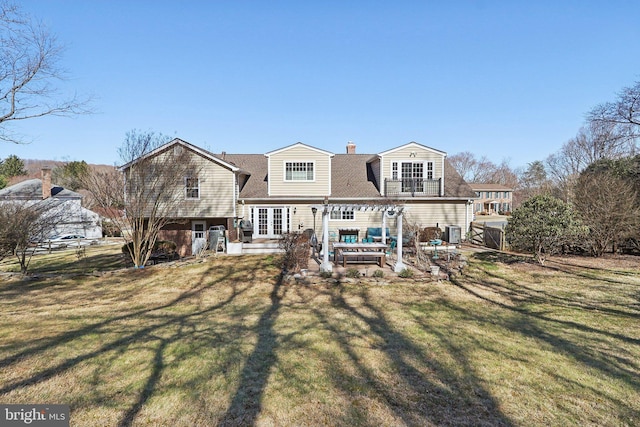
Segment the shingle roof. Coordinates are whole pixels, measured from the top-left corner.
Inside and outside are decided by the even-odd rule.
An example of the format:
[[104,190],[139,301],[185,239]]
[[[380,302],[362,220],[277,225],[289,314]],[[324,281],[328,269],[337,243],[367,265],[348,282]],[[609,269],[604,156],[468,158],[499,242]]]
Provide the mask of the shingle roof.
[[[382,198],[375,182],[371,166],[368,162],[375,154],[335,154],[332,160],[332,172],[331,176],[332,184],[331,198],[368,198],[373,199]],[[239,197],[250,199],[269,199],[267,182],[268,166],[268,158],[262,154],[221,154],[215,156],[238,167],[248,175],[246,183],[241,189]],[[452,198],[475,198],[475,193],[449,163],[445,159],[445,197]]]
[[336,154],[332,160],[332,189],[331,196],[335,198],[360,198],[367,197],[374,198],[381,197],[379,191],[376,187],[370,165],[366,162],[373,156],[370,154]]
[[445,177],[445,192],[444,196],[454,198],[475,198],[475,193],[469,185],[455,169],[446,158],[445,161],[444,173]]
[[241,169],[248,178],[240,192],[239,198],[266,198],[268,195],[267,178],[268,170],[268,158],[263,154],[225,154],[216,156],[224,161],[234,165]]
[[[0,190],[0,199],[12,199],[29,200],[42,199],[42,180],[38,179],[29,179],[31,180],[26,180]],[[71,199],[81,199],[82,195],[59,186],[52,186],[51,193],[51,197]]]

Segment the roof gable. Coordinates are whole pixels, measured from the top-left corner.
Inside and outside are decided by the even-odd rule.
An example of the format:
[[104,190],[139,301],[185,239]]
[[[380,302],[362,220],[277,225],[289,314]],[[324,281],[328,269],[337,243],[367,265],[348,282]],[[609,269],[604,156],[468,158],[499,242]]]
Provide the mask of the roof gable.
[[285,151],[295,148],[300,148],[300,147],[309,149],[318,153],[333,157],[334,155],[333,153],[323,150],[307,145],[301,142],[296,143],[270,152],[265,153],[266,158],[272,156],[270,155],[278,154]]
[[123,171],[130,167],[133,164],[141,160],[155,156],[169,149],[174,146],[178,145],[198,154],[204,158],[220,165],[234,172],[239,171],[238,167],[227,162],[221,159],[212,153],[178,138],[174,138],[173,140],[153,150],[137,159],[126,164],[120,167],[119,170]]
[[[40,200],[42,199],[42,180],[36,178],[23,181],[0,190],[0,199]],[[76,192],[66,189],[62,187],[53,185],[51,188],[51,197],[70,199],[82,199],[82,195]]]
[[446,156],[446,152],[435,149],[412,141],[408,143],[392,149],[380,153],[377,155],[382,156],[387,155],[402,149],[410,148],[414,148],[421,149],[437,154],[441,155]]

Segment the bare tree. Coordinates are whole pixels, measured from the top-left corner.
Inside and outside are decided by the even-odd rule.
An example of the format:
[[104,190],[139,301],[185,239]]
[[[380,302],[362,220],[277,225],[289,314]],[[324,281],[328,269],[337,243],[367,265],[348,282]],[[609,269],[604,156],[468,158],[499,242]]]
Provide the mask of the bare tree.
[[498,165],[494,165],[494,169],[488,179],[487,183],[499,184],[504,185],[513,189],[518,188],[519,183],[517,171],[511,168],[508,161],[505,159]]
[[0,140],[17,143],[21,142],[18,136],[8,131],[6,125],[10,122],[51,115],[70,115],[88,112],[87,106],[90,100],[82,100],[75,96],[63,96],[53,82],[63,80],[65,76],[58,64],[61,57],[62,49],[55,36],[51,34],[45,26],[22,13],[18,7],[4,0],[0,4]]
[[473,153],[467,151],[455,154],[448,157],[449,162],[458,173],[462,176],[464,180],[469,182],[473,182],[473,178],[477,169],[477,165],[478,161]]
[[609,170],[601,170],[582,174],[576,184],[574,205],[581,218],[582,222],[590,229],[586,239],[587,245],[594,256],[601,256],[608,248],[612,248],[629,236],[635,234],[640,222],[640,209],[638,205],[637,194],[632,184],[627,180],[617,177]]
[[0,202],[0,259],[9,256],[16,256],[20,265],[22,274],[26,274],[31,260],[39,244],[46,240],[59,224],[64,221],[70,205],[59,200],[51,198],[39,201],[25,200],[8,200]]
[[161,229],[169,224],[179,222],[178,213],[180,206],[184,204],[186,195],[186,181],[190,178],[196,178],[200,170],[193,153],[179,144],[171,144],[168,137],[151,132],[132,131],[127,134],[119,153],[124,164],[120,169],[107,172],[91,172],[85,178],[84,186],[92,193],[95,202],[129,244],[130,255],[135,267],[143,267],[148,261]]
[[632,86],[623,88],[615,101],[601,104],[592,109],[588,116],[588,120],[591,122],[605,123],[624,126],[633,135],[638,136],[640,131],[640,81],[638,81]]
[[629,134],[614,123],[601,121],[591,121],[586,126],[581,128],[573,142],[574,148],[573,153],[581,163],[585,167],[592,163],[601,159],[615,159],[635,154],[636,149],[634,141],[630,138]]
[[506,185],[514,188],[517,184],[517,174],[510,168],[507,160],[503,160],[500,165],[497,165],[484,156],[478,159],[472,152],[465,151],[448,157],[448,161],[463,178],[466,182],[483,183],[489,183]]
[[556,194],[566,202],[572,199],[572,193],[578,177],[588,166],[602,159],[618,159],[636,154],[635,142],[624,133],[620,133],[620,127],[612,123],[597,121],[591,121],[581,128],[575,137],[566,142],[558,152],[549,156],[545,161],[545,166],[549,179],[556,190]]

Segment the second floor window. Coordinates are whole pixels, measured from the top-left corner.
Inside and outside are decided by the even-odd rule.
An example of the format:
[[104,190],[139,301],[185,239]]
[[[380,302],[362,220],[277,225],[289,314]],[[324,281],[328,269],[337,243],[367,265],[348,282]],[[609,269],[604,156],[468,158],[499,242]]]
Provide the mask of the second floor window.
[[199,199],[199,178],[185,177],[185,194],[187,199]]
[[286,162],[285,167],[285,181],[314,181],[314,162]]

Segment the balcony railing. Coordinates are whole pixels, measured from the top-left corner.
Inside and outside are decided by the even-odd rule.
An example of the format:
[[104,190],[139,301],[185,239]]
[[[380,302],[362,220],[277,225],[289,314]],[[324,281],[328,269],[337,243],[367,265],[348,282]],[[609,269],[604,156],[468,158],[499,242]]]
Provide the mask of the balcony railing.
[[390,197],[395,196],[441,196],[441,179],[404,178],[396,180],[390,179],[385,179],[385,194]]

